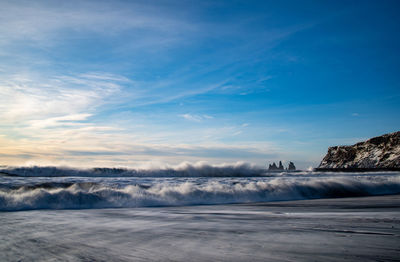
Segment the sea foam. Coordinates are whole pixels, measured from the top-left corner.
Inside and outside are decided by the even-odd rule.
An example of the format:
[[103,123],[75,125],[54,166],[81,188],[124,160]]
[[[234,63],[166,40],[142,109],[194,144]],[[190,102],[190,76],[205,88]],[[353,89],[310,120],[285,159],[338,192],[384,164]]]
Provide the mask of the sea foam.
[[266,178],[262,179],[230,178],[203,179],[199,178],[187,180],[181,178],[179,181],[171,180],[148,179],[149,183],[120,183],[116,180],[109,183],[103,183],[94,179],[90,182],[55,182],[35,183],[20,185],[7,184],[3,183],[0,189],[0,211],[7,211],[46,209],[69,209],[141,207],[193,205],[206,204],[225,204],[307,199],[363,196],[393,194],[400,194],[400,178],[397,174],[390,176],[386,175],[378,176],[370,176],[290,177]]
[[201,162],[195,164],[185,163],[175,166],[171,166],[156,168],[140,168],[136,169],[130,168],[91,168],[81,169],[66,167],[49,167],[45,166],[19,167],[8,167],[0,169],[0,174],[12,176],[31,177],[116,177],[238,177],[261,176],[266,175],[266,171],[264,168],[240,162],[235,164],[215,165],[211,165]]

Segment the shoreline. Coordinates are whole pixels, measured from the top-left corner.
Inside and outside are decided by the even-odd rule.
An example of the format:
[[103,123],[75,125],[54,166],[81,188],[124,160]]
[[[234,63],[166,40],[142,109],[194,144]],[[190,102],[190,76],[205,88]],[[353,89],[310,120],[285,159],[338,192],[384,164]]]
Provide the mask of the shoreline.
[[212,205],[168,207],[76,210],[40,210],[2,213],[2,227],[0,227],[0,260],[9,261],[36,261],[45,260],[80,261],[255,261],[393,261],[398,259],[400,247],[400,195],[366,197],[304,200],[225,205]]

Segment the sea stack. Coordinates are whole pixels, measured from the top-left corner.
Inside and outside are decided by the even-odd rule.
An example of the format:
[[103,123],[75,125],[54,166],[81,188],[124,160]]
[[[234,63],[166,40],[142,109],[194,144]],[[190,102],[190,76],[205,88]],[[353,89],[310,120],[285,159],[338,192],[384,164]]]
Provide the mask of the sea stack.
[[284,168],[281,161],[279,161],[279,165],[278,170],[284,170]]
[[296,169],[296,168],[293,162],[289,162],[289,165],[287,170],[290,171],[295,171]]
[[274,161],[273,164],[269,164],[268,171],[295,171],[296,169],[296,168],[293,162],[289,162],[289,164],[288,168],[285,169],[282,163],[282,161],[279,161],[279,166],[276,165]]
[[369,139],[369,140],[349,146],[338,146],[330,147],[326,155],[321,162],[317,170],[341,170],[345,171],[347,170],[351,171],[356,170],[400,170],[400,130],[398,132],[387,134]]

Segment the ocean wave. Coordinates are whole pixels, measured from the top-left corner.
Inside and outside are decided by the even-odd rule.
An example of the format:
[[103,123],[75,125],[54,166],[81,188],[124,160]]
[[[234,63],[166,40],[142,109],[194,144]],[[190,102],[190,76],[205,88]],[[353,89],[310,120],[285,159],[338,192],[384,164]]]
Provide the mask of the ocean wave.
[[229,182],[211,181],[201,183],[185,182],[175,184],[160,182],[145,186],[136,184],[121,186],[106,185],[99,183],[41,184],[33,186],[6,187],[0,188],[0,211],[9,211],[44,209],[78,209],[101,208],[143,207],[197,205],[202,204],[224,204],[257,202],[291,200],[364,196],[390,194],[400,194],[400,176],[386,177],[350,178],[346,177],[301,179],[276,178],[266,181],[233,181]]
[[11,167],[0,169],[0,174],[11,176],[30,177],[114,177],[238,177],[261,176],[268,175],[265,169],[251,165],[247,163],[239,163],[227,165],[223,165],[215,166],[203,163],[192,164],[188,163],[184,163],[179,165],[171,167],[140,169],[116,168],[99,168],[81,169],[65,167],[43,167],[39,166],[27,167]]

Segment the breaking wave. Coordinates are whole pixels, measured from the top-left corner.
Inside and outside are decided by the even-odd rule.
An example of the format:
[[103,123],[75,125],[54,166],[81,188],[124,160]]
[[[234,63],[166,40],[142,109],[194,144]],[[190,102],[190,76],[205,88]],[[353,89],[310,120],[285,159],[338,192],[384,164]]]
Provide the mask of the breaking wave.
[[192,164],[188,163],[184,163],[173,167],[160,168],[144,169],[110,168],[100,168],[80,169],[64,167],[43,167],[39,166],[27,167],[12,167],[0,169],[0,174],[11,176],[32,177],[238,177],[261,176],[267,175],[265,169],[245,163],[241,163],[226,165],[215,166],[203,163]]
[[158,180],[148,185],[132,184],[124,186],[92,182],[42,183],[28,186],[24,185],[14,186],[3,185],[0,189],[0,211],[7,211],[46,209],[72,209],[142,207],[195,205],[204,204],[223,204],[291,200],[364,196],[391,194],[400,194],[400,176],[394,176],[373,177],[341,177],[319,178],[273,178],[260,181],[247,179],[236,179],[192,180],[175,183],[170,183]]

